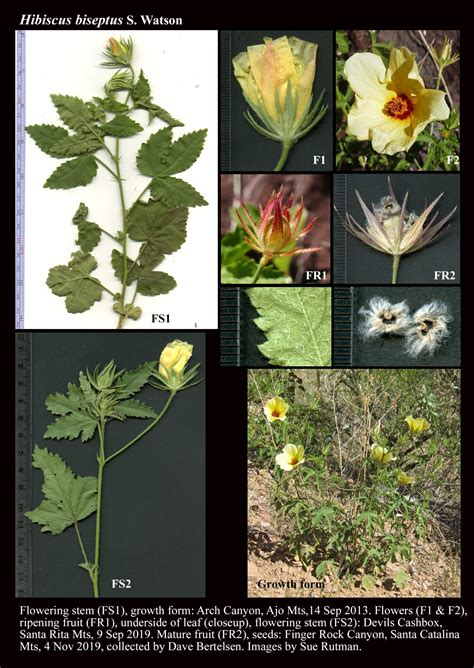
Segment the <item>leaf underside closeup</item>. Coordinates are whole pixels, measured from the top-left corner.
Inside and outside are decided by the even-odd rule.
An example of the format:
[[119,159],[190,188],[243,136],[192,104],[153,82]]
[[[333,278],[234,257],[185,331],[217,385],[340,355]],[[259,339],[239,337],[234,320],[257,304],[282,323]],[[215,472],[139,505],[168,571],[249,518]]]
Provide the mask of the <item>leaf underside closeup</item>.
[[255,324],[266,334],[267,341],[257,347],[273,366],[331,366],[331,291],[325,288],[252,288],[246,291],[252,304],[261,316],[255,320]]
[[96,511],[97,481],[96,477],[76,477],[72,471],[58,455],[50,452],[45,448],[35,446],[33,457],[33,467],[43,470],[44,478],[44,483],[42,487],[44,498],[37,508],[24,514],[32,521],[42,526],[41,531],[59,535],[68,527],[87,517]]

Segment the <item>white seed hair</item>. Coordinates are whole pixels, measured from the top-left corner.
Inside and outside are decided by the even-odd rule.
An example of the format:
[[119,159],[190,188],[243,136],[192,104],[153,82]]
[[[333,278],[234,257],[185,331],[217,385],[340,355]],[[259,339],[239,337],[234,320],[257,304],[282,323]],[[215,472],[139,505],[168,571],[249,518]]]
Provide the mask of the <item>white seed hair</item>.
[[368,308],[362,306],[359,310],[359,313],[362,317],[359,324],[359,333],[362,338],[369,339],[381,336],[385,334],[391,334],[400,336],[404,335],[410,324],[409,309],[406,301],[393,304],[385,298],[376,296],[371,298],[368,304]]
[[448,338],[450,335],[448,324],[452,319],[448,307],[445,303],[435,299],[433,302],[421,306],[413,315],[411,324],[406,334],[405,349],[408,354],[412,357],[417,357],[421,355],[427,355],[432,356],[436,349],[440,347]]

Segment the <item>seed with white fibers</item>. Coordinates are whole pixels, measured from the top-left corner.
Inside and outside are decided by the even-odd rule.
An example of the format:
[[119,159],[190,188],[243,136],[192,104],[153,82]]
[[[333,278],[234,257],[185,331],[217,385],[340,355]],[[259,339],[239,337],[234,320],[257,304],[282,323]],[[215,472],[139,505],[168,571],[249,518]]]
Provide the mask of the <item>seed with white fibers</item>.
[[436,349],[444,343],[448,338],[450,334],[448,324],[452,319],[448,307],[445,303],[438,300],[432,302],[424,305],[417,310],[413,315],[412,322],[406,334],[406,341],[405,348],[407,353],[412,357],[417,357],[421,355],[427,355],[432,356]]
[[378,337],[384,335],[396,335],[400,336],[404,335],[410,324],[409,309],[405,301],[394,304],[384,298],[376,296],[371,298],[368,304],[368,308],[362,306],[359,310],[359,314],[362,316],[359,326],[359,333],[363,338],[368,339]]

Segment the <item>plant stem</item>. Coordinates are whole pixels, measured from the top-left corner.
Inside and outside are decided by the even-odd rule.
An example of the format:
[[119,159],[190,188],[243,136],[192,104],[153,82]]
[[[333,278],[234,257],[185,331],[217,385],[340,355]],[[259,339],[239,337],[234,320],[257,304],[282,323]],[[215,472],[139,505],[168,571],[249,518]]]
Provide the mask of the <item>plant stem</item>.
[[253,284],[257,283],[261,273],[264,267],[267,263],[268,262],[264,262],[264,258],[262,255],[262,258],[259,263],[257,270],[252,279],[251,283]]
[[141,432],[135,437],[121,448],[115,452],[105,459],[104,465],[109,463],[113,459],[122,453],[137,442],[139,440],[155,426],[159,422],[166,412],[171,404],[176,394],[176,391],[171,391],[167,401],[164,407],[157,417]]
[[92,578],[94,595],[95,599],[99,597],[99,585],[100,563],[100,543],[101,521],[102,489],[104,468],[106,463],[105,450],[105,424],[102,419],[99,425],[99,437],[100,443],[98,461],[98,476],[97,499],[96,524],[95,541],[94,566],[94,570]]
[[395,255],[393,256],[392,277],[392,284],[396,284],[397,282],[397,278],[400,260],[401,256],[399,255]]
[[280,172],[286,162],[291,146],[291,142],[287,141],[284,141],[282,145],[282,152],[279,160],[274,170],[276,172]]
[[[89,560],[85,549],[83,541],[81,536],[79,527],[77,522],[75,522],[74,525],[78,541],[80,548],[84,561],[85,564],[89,564]],[[88,571],[90,577],[93,582],[93,577],[90,571]]]
[[104,162],[99,158],[96,156],[95,158],[96,162],[103,166],[117,181],[118,175]]
[[[119,155],[120,142],[119,138],[116,138],[115,147],[115,155],[114,159],[116,167],[121,207],[122,215],[122,236],[123,266],[122,287],[120,303],[123,309],[125,302],[128,275],[127,256],[127,223],[126,219],[127,215],[123,186],[123,182],[120,167],[120,153]],[[120,315],[117,329],[121,329],[127,317],[128,316]]]

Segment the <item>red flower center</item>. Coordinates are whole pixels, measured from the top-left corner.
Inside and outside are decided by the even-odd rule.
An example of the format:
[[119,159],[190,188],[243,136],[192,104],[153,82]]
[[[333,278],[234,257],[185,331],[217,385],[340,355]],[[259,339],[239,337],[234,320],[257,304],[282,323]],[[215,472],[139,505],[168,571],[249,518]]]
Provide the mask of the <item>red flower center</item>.
[[280,416],[280,412],[278,410],[274,410],[273,412],[272,410],[272,417],[279,418]]
[[413,110],[414,106],[410,99],[405,94],[400,94],[388,101],[384,106],[382,111],[386,115],[399,120],[404,120],[410,115]]
[[294,466],[298,464],[298,459],[297,457],[294,457],[290,460],[290,464]]

